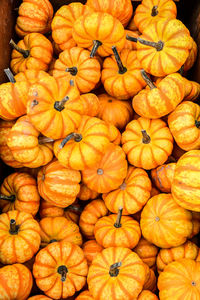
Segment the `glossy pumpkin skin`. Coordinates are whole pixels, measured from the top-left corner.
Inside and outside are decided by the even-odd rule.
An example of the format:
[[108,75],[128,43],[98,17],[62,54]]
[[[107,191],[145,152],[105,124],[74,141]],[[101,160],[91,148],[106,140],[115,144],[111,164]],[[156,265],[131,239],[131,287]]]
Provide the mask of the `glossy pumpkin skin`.
[[31,168],[36,168],[46,164],[52,160],[53,156],[51,143],[40,144],[38,137],[40,133],[31,123],[27,115],[19,118],[9,133],[7,141],[7,144],[11,151],[15,159],[20,162],[25,166]]
[[[100,79],[101,75],[101,67],[98,59],[90,57],[90,53],[88,50],[78,47],[72,47],[74,48],[67,49],[60,53],[59,57],[56,61],[54,65],[53,72],[53,76],[58,79],[63,78],[67,81],[73,80],[75,85],[80,93],[87,93],[94,89]],[[71,72],[67,71],[67,68],[75,68],[75,72]]]
[[40,194],[42,198],[54,205],[60,207],[64,208],[75,202],[77,196],[80,190],[80,186],[79,183],[81,179],[81,175],[79,171],[65,168],[60,164],[58,160],[51,162],[45,166],[39,171],[37,179],[38,183],[38,189]]
[[29,33],[33,32],[46,33],[51,30],[51,24],[53,16],[53,8],[49,0],[41,0],[37,1],[33,0],[25,0],[20,6],[18,12],[18,17],[16,23],[15,30],[20,37],[22,37]]
[[120,145],[121,143],[121,134],[119,130],[118,131],[117,127],[110,123],[107,123],[109,134],[110,142],[116,145]]
[[159,276],[158,281],[159,296],[160,300],[166,300],[175,299],[173,300],[184,299],[191,300],[199,298],[200,288],[200,263],[193,260],[184,258],[178,261],[171,262]]
[[94,299],[91,294],[88,290],[86,290],[82,292],[78,295],[79,296],[74,299],[76,300],[94,300]]
[[37,295],[32,297],[31,297],[26,300],[50,300],[52,299],[43,295]]
[[41,246],[44,247],[48,245],[48,244],[52,242],[56,242],[65,241],[73,243],[80,246],[82,243],[82,237],[79,231],[79,227],[73,222],[68,220],[64,217],[49,217],[41,219],[40,223],[41,233]]
[[157,296],[153,293],[152,292],[147,290],[143,290],[139,295],[137,299],[138,300],[148,300],[146,299],[151,300],[159,300]]
[[103,194],[103,198],[107,207],[111,212],[116,213],[118,212],[119,207],[123,207],[123,215],[128,215],[133,214],[141,210],[146,203],[150,197],[151,187],[151,182],[145,170],[140,169],[129,166],[126,178],[125,178],[123,183],[117,189],[105,194]]
[[88,94],[83,94],[80,96],[81,102],[84,108],[84,114],[93,117],[98,116],[99,111],[100,107],[100,103],[98,98],[95,94],[91,93],[86,93]]
[[[82,289],[86,282],[86,277],[88,270],[87,262],[84,256],[84,254],[81,248],[73,243],[63,241],[61,242],[57,242],[50,244],[46,247],[38,252],[36,256],[34,265],[33,266],[33,276],[35,277],[37,286],[48,296],[54,299],[66,298],[75,294],[75,292]],[[66,273],[67,271],[66,277],[63,278],[59,269],[60,266],[67,268]],[[42,263],[45,261],[45,264]]]
[[157,268],[157,269],[159,273],[163,271],[167,265],[173,261],[176,261],[180,259],[185,258],[189,259],[196,260],[196,259],[198,255],[199,249],[196,244],[192,243],[191,241],[187,241],[182,245],[177,247],[166,249],[160,249],[156,260]]
[[178,73],[167,75],[167,76],[158,83],[155,87],[151,89],[147,88],[138,93],[132,100],[132,105],[135,112],[139,115],[143,117],[155,119],[160,118],[168,114],[173,111],[176,107],[183,99],[185,94],[185,90],[184,86],[185,82],[184,78]]
[[109,122],[117,127],[118,129],[122,129],[132,120],[133,116],[133,111],[131,105],[128,101],[121,101],[108,95],[109,94],[99,94],[98,97],[100,105],[99,114],[98,112],[98,117],[106,122]]
[[31,273],[29,269],[25,266],[21,264],[12,264],[14,265],[6,266],[0,268],[0,300],[26,300],[30,293],[32,288],[33,282],[32,274]]
[[149,242],[145,239],[142,237],[137,245],[133,250],[134,252],[138,254],[138,255],[142,260],[145,264],[147,264],[150,268],[154,266],[156,262],[157,252],[158,254],[158,248],[153,244]]
[[140,72],[141,68],[141,64],[137,58],[136,51],[131,50],[127,49],[123,49],[120,53],[120,57],[123,65],[127,70],[121,73],[119,72],[119,68],[116,61],[114,56],[108,57],[104,60],[102,71],[102,75],[101,79],[105,89],[107,93],[113,97],[117,98],[122,100],[131,98],[144,88],[146,84]]
[[53,40],[57,43],[61,50],[63,50],[71,48],[77,45],[76,44],[76,43],[72,36],[72,29],[75,22],[78,18],[84,15],[90,14],[94,11],[88,6],[83,4],[78,2],[79,3],[71,3],[68,5],[64,5],[60,7],[55,14],[51,25],[52,33]]
[[77,196],[77,198],[83,201],[92,200],[97,198],[99,194],[99,193],[96,192],[87,187],[88,186],[83,183],[81,183],[80,188],[80,190]]
[[17,45],[21,48],[25,50],[29,50],[29,56],[24,58],[23,54],[22,54],[15,50],[12,51],[11,58],[11,68],[14,74],[16,74],[19,72],[24,71],[27,69],[44,70],[44,71],[48,70],[48,66],[50,63],[52,59],[53,52],[53,48],[51,43],[46,37],[39,33],[30,33],[25,36],[24,39],[19,41]]
[[184,71],[189,71],[187,70],[191,69],[195,62],[197,57],[197,52],[198,50],[196,42],[193,39],[192,46],[192,47],[189,53],[189,55],[185,63],[184,64]]
[[171,186],[173,179],[176,163],[168,163],[170,164],[165,164],[156,168],[156,169],[151,170],[151,177],[154,184],[160,191],[166,193],[170,193],[171,191]]
[[182,22],[176,19],[160,21],[147,27],[143,32],[140,38],[151,42],[155,42],[162,41],[164,45],[161,51],[157,51],[157,49],[153,47],[148,45],[144,45],[137,41],[137,57],[141,64],[143,69],[147,72],[155,76],[161,77],[178,71],[185,62],[188,56],[189,56],[189,52],[192,46],[192,39],[188,30]]
[[108,210],[105,205],[103,200],[97,199],[90,202],[90,203],[86,205],[83,211],[80,216],[79,225],[80,229],[84,236],[88,239],[94,239],[94,228],[97,221],[99,219],[102,217],[107,215],[108,214]]
[[170,0],[160,0],[152,1],[154,0],[147,1],[149,0],[143,0],[142,4],[138,5],[136,9],[134,17],[134,21],[138,29],[142,32],[152,24],[153,24],[161,20],[172,19],[176,19],[177,11],[176,4]]
[[[171,153],[173,148],[173,138],[168,127],[167,127],[165,122],[159,119],[147,119],[142,117],[132,121],[127,125],[125,130],[122,135],[122,149],[126,152],[129,163],[136,167],[143,168],[147,170],[151,169],[163,164]],[[142,130],[145,130],[150,139],[145,139],[142,134]]]
[[9,176],[5,178],[0,188],[1,195],[12,196],[14,198],[10,201],[1,199],[0,203],[0,207],[2,210],[2,212],[7,212],[11,210],[16,210],[21,211],[32,214],[34,216],[35,216],[39,208],[40,202],[40,196],[38,192],[36,180],[30,175],[26,173],[22,173],[16,172],[9,175]]
[[[20,212],[16,210],[14,210],[0,215],[0,261],[5,264],[22,263],[31,259],[38,250],[40,245],[41,240],[40,233],[40,229],[39,225],[37,221],[33,219],[32,215],[24,212]],[[17,226],[16,230],[11,230],[10,223],[12,219],[16,221]]]
[[161,248],[169,248],[178,246],[184,243],[189,235],[191,234],[193,225],[192,222],[192,216],[191,212],[190,212],[176,204],[176,203],[173,199],[171,194],[160,194],[151,198],[145,206],[142,212],[141,217],[140,224],[143,236],[150,242]]
[[197,104],[190,101],[185,101],[183,102],[177,106],[175,110],[169,115],[168,120],[169,127],[176,142],[180,148],[187,151],[192,150],[199,149],[200,147],[200,106]]
[[101,252],[104,248],[99,244],[98,244],[96,240],[89,240],[85,242],[82,247],[85,257],[87,260],[88,265],[92,265],[91,264],[93,260],[99,252],[100,254]]
[[200,183],[199,179],[200,161],[200,150],[190,150],[183,155],[178,161],[175,170],[175,172],[172,184],[172,195],[177,204],[187,209],[194,211],[200,212]]
[[102,43],[97,50],[97,54],[103,57],[107,56],[113,53],[112,50],[112,46],[115,45],[119,51],[123,49],[125,42],[124,28],[120,21],[111,15],[107,13],[99,12],[95,12],[87,15],[83,15],[75,21],[72,32],[73,38],[79,47],[83,48],[87,48],[91,50],[93,46],[93,41],[96,40],[100,41]]
[[127,163],[125,154],[121,147],[110,143],[108,147],[107,147],[101,160],[96,164],[94,168],[82,170],[82,181],[91,189],[99,193],[106,193],[117,188],[122,184],[125,177],[127,173]]
[[[130,249],[121,247],[110,247],[105,249],[99,254],[94,259],[89,269],[88,277],[87,279],[89,290],[95,299],[103,300],[104,299],[122,300],[129,299],[136,299],[138,295],[141,291],[144,283],[146,274],[144,265],[136,253],[132,252]],[[121,262],[121,265],[115,275],[115,276],[110,275],[110,268],[113,264]],[[132,274],[137,274],[137,277],[136,277]]]
[[106,123],[95,117],[83,116],[80,123],[79,127],[78,127],[75,132],[82,135],[82,139],[78,142],[73,139],[69,140],[61,149],[60,146],[62,140],[57,140],[54,144],[54,152],[56,157],[57,157],[61,164],[68,168],[71,168],[77,170],[83,170],[95,166],[96,164],[101,158],[105,150],[109,143],[109,136],[108,129]]

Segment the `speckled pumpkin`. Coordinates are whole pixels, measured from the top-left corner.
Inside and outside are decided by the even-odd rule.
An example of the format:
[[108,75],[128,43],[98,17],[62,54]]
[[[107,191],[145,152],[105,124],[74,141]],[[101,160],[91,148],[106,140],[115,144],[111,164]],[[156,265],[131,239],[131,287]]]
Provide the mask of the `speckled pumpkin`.
[[160,191],[166,193],[170,193],[171,191],[171,185],[173,180],[176,163],[168,163],[170,164],[165,164],[160,166],[155,169],[151,170],[151,177],[154,184]]
[[82,292],[74,299],[77,300],[94,300],[94,299],[91,294],[88,290],[86,290]]
[[138,300],[148,300],[146,299],[151,300],[159,300],[157,296],[153,293],[152,292],[147,290],[143,290],[139,295],[137,299]]
[[153,292],[157,291],[156,290],[156,277],[154,271],[152,269],[151,270],[147,264],[144,264],[146,271],[146,277],[145,282],[143,288],[145,290],[149,290]]
[[99,194],[99,193],[96,192],[92,190],[86,185],[83,183],[81,183],[80,186],[80,190],[78,196],[77,194],[77,198],[83,201],[92,200],[97,198]]
[[101,245],[96,242],[96,240],[89,240],[85,242],[82,247],[85,257],[87,260],[88,265],[90,265],[95,257],[99,253],[104,249]]
[[138,255],[142,260],[142,261],[150,267],[152,267],[154,266],[156,262],[156,258],[158,253],[158,248],[153,244],[148,241],[142,237],[139,242],[137,246],[132,250],[138,254]]
[[83,94],[80,96],[81,102],[83,106],[84,112],[84,114],[93,117],[98,116],[99,111],[100,107],[99,99],[98,98],[95,94],[91,93],[86,93],[88,94]]
[[119,130],[118,131],[117,127],[112,124],[107,122],[108,129],[109,133],[110,142],[116,145],[120,145],[121,143],[121,134]]

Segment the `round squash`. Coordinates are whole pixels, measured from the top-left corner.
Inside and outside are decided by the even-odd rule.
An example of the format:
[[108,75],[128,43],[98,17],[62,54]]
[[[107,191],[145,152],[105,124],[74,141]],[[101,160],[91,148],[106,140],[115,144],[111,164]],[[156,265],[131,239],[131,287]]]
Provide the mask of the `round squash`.
[[78,196],[77,194],[77,198],[83,201],[92,200],[97,198],[99,194],[99,193],[96,192],[87,187],[88,186],[83,183],[81,183],[80,186],[80,190]]
[[160,166],[155,169],[151,170],[151,177],[154,184],[160,191],[166,193],[170,193],[171,191],[171,185],[173,180],[176,163],[168,163],[170,164],[165,164]]
[[94,300],[94,299],[91,294],[88,290],[86,290],[82,292],[74,299],[77,300]]
[[156,277],[154,271],[151,269],[150,269],[148,265],[144,264],[146,271],[146,279],[144,284],[143,287],[144,290],[149,290],[153,292],[157,291],[156,290]]
[[195,62],[197,57],[197,52],[198,50],[196,42],[193,39],[192,46],[192,47],[189,53],[189,55],[185,63],[184,64],[184,71],[189,71],[187,70],[191,69]]
[[139,295],[137,299],[138,300],[148,300],[146,299],[151,300],[159,300],[157,296],[153,293],[152,292],[147,290],[143,290]]
[[110,142],[116,145],[120,145],[121,143],[121,134],[119,130],[118,131],[117,127],[110,123],[107,123],[109,134]]
[[52,298],[47,297],[43,295],[35,295],[37,296],[33,296],[27,299],[28,300],[52,300]]
[[134,252],[138,254],[138,255],[142,260],[145,264],[147,264],[150,268],[154,266],[156,262],[156,258],[158,253],[158,249],[155,245],[151,243],[147,240],[142,237],[137,245],[133,250]]
[[96,242],[96,240],[89,240],[84,243],[82,248],[84,253],[85,257],[87,260],[88,265],[90,266],[93,260],[99,252],[100,254],[103,249],[104,249],[101,245]]
[[200,84],[194,81],[190,81],[185,78],[185,95],[184,100],[187,101],[194,101],[199,98],[200,92]]
[[93,117],[98,116],[99,111],[100,107],[99,99],[98,98],[95,94],[91,93],[86,93],[88,94],[83,94],[80,96],[81,102],[83,106],[84,110],[84,114]]

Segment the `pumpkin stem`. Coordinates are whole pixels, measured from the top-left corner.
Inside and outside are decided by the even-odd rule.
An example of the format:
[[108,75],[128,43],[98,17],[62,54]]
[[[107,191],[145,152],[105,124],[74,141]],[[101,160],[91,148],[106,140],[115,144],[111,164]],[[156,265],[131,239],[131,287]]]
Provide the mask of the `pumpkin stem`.
[[40,137],[39,136],[38,141],[40,145],[42,144],[54,142],[54,139],[49,138],[44,136]]
[[16,198],[15,195],[5,196],[7,195],[0,194],[0,199],[10,201],[10,202],[14,202]]
[[98,40],[93,40],[93,47],[90,54],[90,58],[93,58],[96,54],[97,51],[100,45],[101,47],[102,44],[103,43]]
[[66,138],[65,137],[61,143],[60,142],[59,148],[62,149],[69,140],[74,139],[75,142],[80,142],[82,139],[82,135],[77,133],[73,133],[69,134]]
[[195,120],[195,125],[199,130],[200,126],[200,121]]
[[25,50],[21,48],[11,39],[9,43],[12,47],[14,49],[23,55],[24,58],[27,58],[29,56],[30,52],[29,50]]
[[119,269],[118,268],[122,266],[122,262],[118,262],[110,266],[109,275],[112,277],[117,277],[119,273]]
[[4,68],[4,72],[8,78],[11,83],[15,83],[16,81],[13,74],[9,68],[5,69]]
[[66,281],[66,276],[68,272],[68,270],[66,266],[62,265],[58,267],[57,271],[60,275],[61,273],[61,280],[62,282]]
[[128,35],[126,35],[126,39],[133,42],[140,42],[141,44],[153,47],[158,51],[161,51],[162,50],[164,46],[164,42],[161,41],[161,40],[156,43],[157,42],[148,41],[143,39],[139,37],[135,38],[136,37],[132,37]]
[[120,228],[122,226],[121,221],[122,213],[123,209],[121,206],[118,211],[117,217],[116,221],[114,225],[116,228]]
[[99,168],[97,170],[97,174],[99,175],[103,175],[104,172],[103,169]]
[[66,107],[64,106],[65,104],[69,99],[69,97],[67,96],[65,97],[60,101],[55,101],[54,106],[55,109],[60,112]]
[[70,68],[66,68],[65,71],[68,72],[73,76],[75,76],[76,75],[78,71],[77,67],[68,67]]
[[19,225],[16,225],[16,221],[13,219],[11,219],[10,222],[10,231],[9,229],[10,234],[14,235],[18,233],[19,227]]
[[149,144],[151,140],[150,136],[147,134],[146,130],[141,130],[142,136],[143,136],[142,141],[142,143],[147,144]]
[[157,6],[153,6],[151,16],[153,16],[153,17],[157,15],[158,15],[158,6],[156,5]]
[[151,89],[157,88],[156,87],[152,81],[148,76],[144,69],[143,69],[140,71],[142,76],[144,80],[150,88]]
[[80,213],[82,213],[82,210],[84,210],[80,207],[73,205],[69,205],[69,206],[64,208],[64,211],[68,211],[68,210]]
[[116,61],[119,69],[119,74],[125,74],[123,73],[127,72],[127,68],[123,66],[121,59],[117,50],[116,46],[112,46],[112,50],[114,54],[115,58]]

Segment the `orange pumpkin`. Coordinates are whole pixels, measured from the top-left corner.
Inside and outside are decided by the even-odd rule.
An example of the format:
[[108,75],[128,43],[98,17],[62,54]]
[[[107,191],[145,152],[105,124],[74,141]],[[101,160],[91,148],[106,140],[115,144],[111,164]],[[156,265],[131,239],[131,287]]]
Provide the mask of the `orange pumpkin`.
[[107,123],[109,134],[110,142],[116,145],[120,145],[121,143],[121,134],[119,130],[114,125],[110,123]]
[[80,186],[80,190],[78,195],[77,196],[78,199],[85,201],[92,199],[92,200],[97,198],[99,194],[99,193],[96,192],[87,187],[88,186],[83,183],[81,183]]
[[95,117],[83,116],[80,123],[79,127],[75,131],[68,135],[65,139],[61,140],[57,140],[54,144],[54,152],[61,164],[68,168],[71,168],[77,170],[83,170],[87,168],[94,167],[101,158],[105,150],[109,143],[109,137],[107,125],[106,126],[105,122]]
[[29,85],[30,87],[33,84],[37,83],[39,81],[43,78],[49,78],[49,74],[46,72],[41,70],[27,69],[26,70],[18,73],[14,76],[15,81],[17,82],[26,81]]
[[187,70],[191,69],[195,62],[197,57],[197,52],[198,50],[196,42],[193,39],[192,43],[192,47],[189,53],[189,55],[185,63],[184,64],[184,71],[189,71]]
[[21,264],[12,264],[14,265],[6,266],[0,268],[0,300],[4,300],[6,299],[13,300],[11,299],[20,300],[26,300],[30,293],[32,288],[33,282],[32,274],[31,273],[29,269],[25,266]]
[[125,130],[122,135],[122,149],[126,152],[129,163],[137,167],[146,169],[147,170],[151,169],[163,164],[167,160],[168,156],[172,153],[173,145],[173,138],[168,127],[167,127],[165,122],[159,119],[147,119],[142,117],[132,121],[127,125]]
[[192,150],[187,152],[183,155],[181,157],[178,161],[175,170],[175,172],[172,184],[172,194],[173,198],[176,202],[176,203],[185,208],[190,210],[200,212],[200,196],[199,183],[200,185],[199,178],[199,171],[200,165],[199,161],[200,157],[200,150]]
[[86,93],[88,94],[83,94],[80,96],[81,102],[84,108],[84,114],[93,117],[98,116],[99,111],[100,107],[99,99],[98,98],[95,94],[91,93]]
[[142,32],[152,24],[153,24],[161,20],[172,19],[176,19],[177,11],[176,5],[173,1],[169,0],[153,0],[147,1],[149,0],[143,0],[142,2],[136,9],[134,17],[134,21],[137,27]]
[[103,57],[107,56],[112,54],[112,46],[115,45],[119,51],[123,49],[125,43],[125,39],[124,28],[120,21],[111,15],[107,13],[101,12],[95,12],[87,15],[83,15],[75,21],[72,32],[73,38],[79,47],[91,49],[90,57],[94,57],[96,53]]
[[142,289],[145,279],[146,274],[144,265],[143,263],[136,253],[132,252],[130,249],[121,247],[110,247],[105,249],[99,254],[94,259],[89,269],[88,277],[87,279],[89,290],[95,299],[103,300],[106,299],[119,300],[132,299],[136,299]]
[[42,70],[46,71],[52,59],[53,53],[53,48],[51,42],[43,35],[39,33],[30,33],[25,36],[23,40],[20,40],[16,45],[12,39],[10,43],[14,49],[11,55],[11,61],[10,65],[13,72],[16,74],[27,69]]
[[103,194],[103,198],[107,207],[111,212],[116,213],[118,212],[119,207],[123,207],[123,215],[128,215],[133,214],[141,210],[146,203],[150,197],[151,187],[151,182],[145,170],[140,169],[129,166],[128,170],[127,175],[122,184],[115,190],[113,190],[106,194]]
[[111,143],[107,147],[105,152],[100,162],[96,163],[95,167],[90,169],[86,169],[82,171],[82,181],[91,189],[99,193],[105,193],[109,192],[114,189],[118,188],[123,182],[124,178],[126,177],[127,171],[127,163],[125,154],[121,147]]
[[64,217],[49,217],[41,219],[40,223],[41,233],[41,246],[44,247],[48,245],[49,243],[56,242],[65,241],[73,243],[77,245],[82,245],[82,237],[79,231],[79,227],[73,222],[68,220]]
[[[125,45],[124,48],[126,49],[133,50],[137,50],[137,44],[133,43],[130,41],[126,39]],[[138,38],[140,34],[136,31],[126,30],[125,29],[125,33],[126,37],[127,35],[132,37],[134,38]]]
[[90,202],[90,203],[86,205],[83,211],[80,216],[79,225],[81,231],[87,239],[94,239],[94,228],[97,221],[100,218],[107,215],[108,214],[108,210],[105,205],[103,200],[97,199]]
[[165,164],[156,168],[156,169],[151,170],[151,177],[153,182],[158,189],[162,192],[166,193],[170,193],[171,191],[171,186],[173,178],[176,165],[176,163],[168,163],[170,164]]
[[157,253],[158,253],[158,249],[155,245],[151,243],[147,240],[142,237],[139,242],[137,246],[133,249],[134,252],[138,254],[138,255],[142,260],[142,261],[150,267],[152,267],[155,265],[156,261]]
[[109,122],[114,125],[119,129],[122,129],[132,120],[133,116],[133,111],[131,105],[128,101],[121,101],[108,95],[109,94],[100,94],[102,95],[98,95],[98,96],[100,107],[98,114],[98,117],[106,122]]
[[138,300],[148,300],[146,299],[151,300],[159,300],[157,296],[153,293],[152,292],[147,290],[143,290],[139,295],[137,299]]
[[192,221],[192,213],[178,205],[176,203],[173,199],[171,194],[160,194],[151,198],[147,203],[143,209],[141,216],[140,224],[143,235],[145,239],[159,247],[164,248],[169,248],[178,246],[184,243],[189,235],[191,234],[193,226]]
[[135,95],[141,90],[142,90],[146,83],[142,77],[140,70],[141,69],[141,65],[136,55],[136,51],[134,51],[127,49],[122,50],[119,57],[118,49],[114,46],[112,48],[114,55],[105,59],[103,64],[102,75],[101,79],[105,89],[109,95],[122,100],[131,98]]
[[71,169],[67,169],[61,165],[59,161],[54,161],[49,163],[49,164],[45,166],[39,171],[37,179],[38,183],[38,189],[40,194],[42,198],[56,206],[62,207],[66,207],[75,202],[75,201],[80,189],[79,183],[81,179],[81,176],[79,171]]
[[44,165],[53,159],[53,155],[50,143],[43,143],[47,140],[39,137],[40,132],[32,125],[28,116],[24,116],[19,118],[15,124],[10,131],[8,136],[7,143],[8,146],[12,152],[14,158],[25,166],[32,168],[36,168],[40,166]]
[[189,237],[190,239],[197,235],[200,231],[200,212],[190,211],[192,212],[192,216],[193,230],[190,236]]
[[153,186],[152,185],[151,196],[152,197],[159,194],[160,192],[158,189]]
[[80,93],[87,93],[94,89],[100,79],[101,75],[101,67],[98,59],[94,58],[90,58],[90,53],[89,51],[79,47],[72,47],[74,48],[67,49],[60,53],[59,57],[56,61],[54,65],[53,74],[54,77],[59,79],[62,78],[66,81],[73,80],[75,85]]
[[34,265],[33,266],[33,276],[35,277],[37,286],[48,296],[54,299],[66,298],[75,294],[75,292],[82,289],[86,282],[86,278],[88,270],[87,262],[84,256],[83,250],[78,246],[72,243],[63,241],[61,242],[55,242],[40,250],[36,256]]
[[144,264],[146,271],[146,278],[143,288],[145,290],[149,290],[153,292],[157,291],[156,290],[156,277],[154,271],[152,269],[151,270],[147,264]]
[[27,299],[28,300],[52,300],[52,299],[43,295],[35,295],[37,296],[33,296]]
[[24,0],[20,6],[19,5],[18,16],[16,22],[15,30],[20,37],[26,36],[25,35],[32,32],[47,33],[49,32],[51,28],[51,24],[53,16],[53,8],[49,0],[40,0],[36,2],[35,0]]
[[184,299],[191,300],[199,298],[200,288],[200,262],[196,262],[193,260],[184,258],[177,261],[171,262],[159,276],[158,280],[158,284],[159,294],[160,300],[165,300],[175,299],[173,300]]
[[39,249],[41,240],[40,233],[40,229],[39,225],[37,221],[33,219],[32,215],[24,212],[20,212],[16,210],[14,210],[0,215],[0,261],[4,264],[22,263],[32,258]]
[[187,101],[194,101],[199,98],[200,92],[200,84],[196,82],[187,80],[186,78],[185,81],[185,95],[184,100]]
[[79,296],[74,299],[76,300],[94,300],[94,299],[91,294],[88,290],[86,290],[82,292],[78,295]]
[[178,159],[187,151],[185,151],[182,149],[174,142],[174,148],[173,146],[172,157],[176,160],[174,161],[178,161]]
[[16,210],[21,211],[32,214],[34,217],[39,209],[40,201],[40,196],[38,192],[36,180],[30,175],[26,173],[15,172],[6,177],[3,182],[0,188],[0,193],[1,191],[0,197],[1,201],[0,202],[0,207],[2,210],[2,212],[7,212],[11,210]]
[[104,249],[101,245],[96,242],[96,240],[89,240],[84,243],[82,248],[84,253],[85,257],[87,260],[88,265],[90,265],[95,257],[99,253]]

